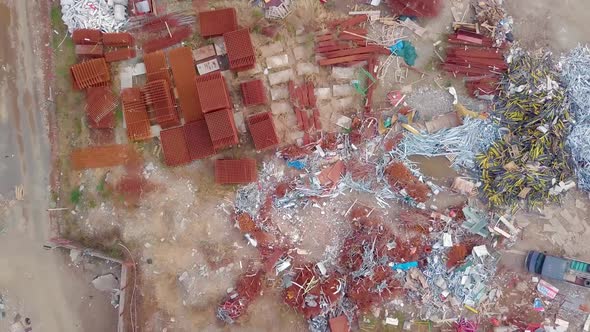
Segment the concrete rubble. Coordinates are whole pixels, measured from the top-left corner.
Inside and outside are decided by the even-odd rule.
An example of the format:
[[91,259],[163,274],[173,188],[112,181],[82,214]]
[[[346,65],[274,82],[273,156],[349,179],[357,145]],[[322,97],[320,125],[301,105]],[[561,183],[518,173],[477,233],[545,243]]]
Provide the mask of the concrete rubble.
[[106,32],[116,32],[124,30],[127,20],[127,12],[128,0],[122,0],[106,1],[100,0],[60,0],[62,14],[62,18],[70,33],[77,29],[97,29]]

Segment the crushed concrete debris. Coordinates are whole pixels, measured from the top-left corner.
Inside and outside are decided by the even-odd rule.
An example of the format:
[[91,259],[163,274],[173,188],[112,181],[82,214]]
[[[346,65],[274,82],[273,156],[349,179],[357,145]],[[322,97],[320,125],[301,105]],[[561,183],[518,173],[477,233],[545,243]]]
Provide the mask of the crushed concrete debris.
[[112,1],[94,0],[61,0],[62,18],[64,22],[67,26],[70,33],[77,29],[97,29],[106,32],[117,32],[123,30],[126,24],[127,19],[126,14],[120,14],[127,12],[127,5],[123,5]]

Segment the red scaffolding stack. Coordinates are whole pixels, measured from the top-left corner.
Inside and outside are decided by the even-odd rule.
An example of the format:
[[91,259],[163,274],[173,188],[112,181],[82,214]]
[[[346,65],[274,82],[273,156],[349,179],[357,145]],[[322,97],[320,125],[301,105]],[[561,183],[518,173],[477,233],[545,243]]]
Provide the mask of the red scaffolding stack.
[[206,113],[205,118],[209,133],[214,149],[217,150],[232,146],[238,144],[239,141],[232,111],[229,109],[224,109],[218,111]]
[[248,107],[249,106],[264,104],[267,102],[267,98],[264,86],[262,80],[254,80],[246,82],[240,84],[243,97],[244,106]]
[[169,166],[176,166],[188,163],[191,161],[185,136],[185,132],[183,127],[179,127],[161,131],[160,136],[165,163]]
[[171,91],[167,81],[163,79],[162,80],[158,80],[147,83],[142,89],[142,91],[146,105],[150,106],[153,112],[153,120],[163,128],[167,128],[180,125],[180,120],[176,112],[170,91]]
[[226,159],[215,160],[215,181],[219,184],[243,184],[257,181],[257,175],[256,160],[252,159],[238,159],[234,160]]
[[227,85],[224,78],[220,72],[216,72],[196,77],[197,94],[198,92],[202,112],[205,113],[211,112],[222,109],[231,109],[231,103],[229,97],[229,93],[227,89]]
[[90,60],[76,64],[71,67],[71,71],[74,82],[74,87],[78,89],[84,89],[89,87],[102,86],[108,85],[110,81],[110,72],[108,67],[104,58],[100,58],[96,59]]
[[181,47],[169,51],[169,60],[178,94],[179,104],[186,123],[203,119],[203,113],[201,106],[196,84],[196,73],[191,49],[187,47]]
[[238,26],[236,11],[234,8],[226,8],[222,9],[199,12],[199,21],[201,36],[206,37],[220,36],[225,33],[237,30]]
[[279,141],[271,112],[265,112],[250,116],[247,121],[250,132],[254,142],[255,147],[257,150],[261,150],[269,148],[278,145]]
[[145,103],[140,88],[127,88],[122,90],[121,94],[124,116],[127,129],[128,138],[133,141],[142,140],[151,138],[151,128]]
[[250,33],[248,29],[240,29],[232,32],[228,32],[223,35],[229,60],[230,69],[234,71],[241,71],[253,68],[256,62],[255,54],[251,39]]

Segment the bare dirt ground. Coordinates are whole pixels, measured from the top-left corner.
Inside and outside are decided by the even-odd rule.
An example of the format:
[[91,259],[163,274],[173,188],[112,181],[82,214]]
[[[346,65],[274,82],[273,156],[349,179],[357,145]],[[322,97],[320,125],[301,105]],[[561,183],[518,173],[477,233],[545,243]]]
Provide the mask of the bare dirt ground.
[[[0,129],[3,134],[0,144],[1,161],[0,172],[0,253],[0,291],[6,307],[6,318],[0,321],[0,330],[8,331],[16,315],[20,315],[22,320],[29,317],[35,331],[114,331],[114,310],[110,304],[110,298],[89,287],[93,272],[85,273],[68,265],[69,258],[43,250],[43,243],[51,236],[49,215],[46,210],[49,205],[50,144],[48,140],[46,116],[50,109],[47,103],[47,86],[44,82],[48,63],[46,42],[48,34],[48,8],[44,2],[4,1],[0,2],[0,43],[2,47],[0,54]],[[14,186],[23,185],[25,199],[16,202]]]
[[[221,325],[215,317],[214,309],[235,281],[250,265],[257,264],[255,250],[249,247],[233,226],[228,212],[233,202],[236,187],[223,188],[212,184],[212,161],[200,161],[183,168],[167,169],[153,152],[158,143],[137,144],[145,159],[144,174],[153,186],[152,191],[143,195],[138,203],[129,204],[112,193],[107,195],[94,189],[102,182],[113,186],[124,172],[116,168],[107,176],[105,171],[70,172],[66,162],[56,164],[64,173],[57,200],[77,212],[64,215],[63,229],[86,239],[100,238],[112,243],[114,233],[133,248],[141,273],[141,323],[144,331],[306,331],[306,324],[302,317],[279,304],[279,295],[270,287],[250,308],[249,313],[239,324],[229,327]],[[39,64],[49,31],[34,22],[48,8],[34,2],[0,0],[0,43],[4,46],[0,53],[2,64],[0,71],[0,129],[8,134],[0,142],[0,199],[0,292],[8,307],[8,318],[0,321],[0,330],[6,330],[16,312],[32,319],[35,331],[113,331],[114,317],[108,298],[88,285],[93,272],[74,274],[66,256],[47,253],[40,246],[51,235],[46,207],[51,205],[48,188],[50,163],[45,121],[47,91],[44,84],[43,66]],[[549,207],[540,215],[520,215],[529,224],[522,242],[504,258],[506,268],[524,279],[531,276],[522,272],[522,254],[528,249],[543,249],[589,261],[589,253],[584,243],[588,229],[587,198],[580,195],[568,194],[564,207]],[[532,48],[547,46],[558,53],[590,38],[584,23],[590,12],[585,0],[567,1],[558,5],[548,0],[532,1],[507,0],[507,9],[515,20],[515,36],[524,46]],[[277,216],[281,225],[292,241],[308,252],[310,261],[320,258],[330,259],[331,245],[339,242],[348,227],[338,213],[359,197],[343,196],[325,206],[310,206],[299,212],[300,223],[292,223],[289,217]],[[92,142],[80,118],[81,108],[78,96],[68,95],[62,105],[74,107],[56,111],[60,127],[58,155],[65,161],[72,146],[86,146]],[[418,49],[418,67],[432,72],[433,45],[451,22],[450,6],[446,6],[440,17],[420,22],[430,31],[425,39],[412,38]],[[413,83],[412,89],[424,97],[416,99],[416,105],[425,118],[450,110],[450,100],[431,79]],[[216,7],[235,3],[240,9],[240,25],[253,25],[257,15],[251,12],[244,1],[216,1]],[[441,172],[438,161],[421,161],[425,173],[438,178],[447,185],[453,173]],[[400,86],[389,82],[375,92],[376,104],[383,103],[385,93]],[[290,28],[315,20],[312,15],[297,15],[288,19]],[[70,192],[81,186],[85,187],[80,204],[69,201]],[[356,1],[337,1],[336,10],[346,13]],[[24,184],[25,200],[15,201],[13,187]],[[290,56],[296,43],[293,37],[283,40]],[[72,50],[67,42],[56,52],[67,57]],[[287,120],[280,129],[284,137],[288,137],[291,122]],[[244,155],[238,148],[223,152],[226,157]],[[269,39],[254,37],[258,46],[271,43]],[[564,230],[555,228],[554,221],[570,223]],[[273,157],[271,153],[253,155],[260,161]],[[393,219],[400,207],[396,206],[385,212]],[[327,79],[329,73],[322,69],[316,80]],[[240,148],[250,149],[251,143],[245,140]],[[327,126],[332,122],[330,116],[321,118]],[[407,81],[413,82],[420,77],[412,74]],[[125,136],[122,130],[117,133],[117,141]],[[524,309],[531,301],[520,299]],[[440,78],[441,86],[451,80]],[[351,113],[360,106],[345,110]],[[370,204],[370,198],[361,198]]]

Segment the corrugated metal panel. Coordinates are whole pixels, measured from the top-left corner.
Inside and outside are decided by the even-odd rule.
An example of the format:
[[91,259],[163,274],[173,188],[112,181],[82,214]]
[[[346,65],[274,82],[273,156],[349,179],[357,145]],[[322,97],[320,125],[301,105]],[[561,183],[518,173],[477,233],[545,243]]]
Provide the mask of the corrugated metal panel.
[[201,102],[198,93],[196,80],[197,76],[192,56],[191,48],[185,47],[170,50],[168,54],[172,71],[174,76],[174,80],[178,95],[180,107],[186,123],[187,123],[203,119],[203,112],[201,106]]
[[234,8],[225,8],[216,10],[200,12],[199,15],[199,20],[201,36],[205,37],[220,36],[227,32],[235,31],[238,27],[236,11]]
[[197,77],[196,82],[197,90],[199,97],[202,112],[206,113],[222,109],[227,109],[231,108],[231,103],[229,97],[229,93],[227,90],[227,85],[223,76],[219,72],[215,72],[200,76]]
[[265,89],[262,80],[255,80],[241,83],[241,89],[243,97],[243,101],[245,106],[250,106],[263,104],[267,102],[267,97]]

